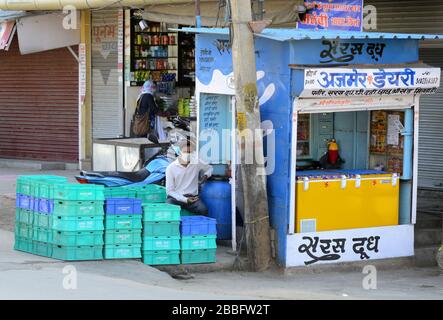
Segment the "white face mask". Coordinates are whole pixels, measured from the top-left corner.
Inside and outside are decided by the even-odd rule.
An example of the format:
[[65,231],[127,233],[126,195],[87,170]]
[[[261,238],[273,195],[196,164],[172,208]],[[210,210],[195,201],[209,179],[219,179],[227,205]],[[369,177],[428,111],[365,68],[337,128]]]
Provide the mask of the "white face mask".
[[191,156],[191,154],[189,153],[181,153],[180,156],[181,159],[186,162],[190,162]]

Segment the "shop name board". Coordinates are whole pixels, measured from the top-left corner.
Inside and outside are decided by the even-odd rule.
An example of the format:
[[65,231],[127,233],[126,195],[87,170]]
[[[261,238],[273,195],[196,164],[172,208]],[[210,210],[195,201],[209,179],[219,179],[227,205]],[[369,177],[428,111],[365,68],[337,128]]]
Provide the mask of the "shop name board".
[[325,68],[323,69],[305,69],[304,89],[300,96],[303,97],[329,97],[352,96],[368,96],[401,95],[426,94],[435,93],[440,85],[440,68],[406,68],[384,69],[355,69],[333,68]]
[[410,256],[414,255],[414,229],[412,225],[398,225],[394,226],[357,229],[339,230],[308,233],[299,233],[288,235],[287,240],[286,266],[305,266],[318,264],[357,261],[366,261],[376,259]]
[[363,0],[335,0],[333,1],[304,1],[308,8],[308,10],[304,20],[297,23],[297,27],[300,29],[323,29],[349,31],[362,31],[363,9]]
[[[301,253],[305,253],[310,259],[303,262],[306,266],[321,261],[333,261],[340,260],[342,254],[346,253],[347,238],[328,239],[324,239],[317,237],[304,236],[302,239],[306,242],[298,246],[298,251]],[[371,237],[355,238],[350,239],[352,243],[352,253],[358,255],[360,260],[370,259],[370,251],[377,253],[379,249],[378,248],[380,236],[369,236]]]
[[332,40],[323,40],[322,45],[326,48],[320,52],[320,63],[325,64],[333,62],[340,63],[348,63],[353,61],[358,56],[366,56],[363,58],[377,62],[383,58],[383,54],[387,44],[382,42],[352,42]]

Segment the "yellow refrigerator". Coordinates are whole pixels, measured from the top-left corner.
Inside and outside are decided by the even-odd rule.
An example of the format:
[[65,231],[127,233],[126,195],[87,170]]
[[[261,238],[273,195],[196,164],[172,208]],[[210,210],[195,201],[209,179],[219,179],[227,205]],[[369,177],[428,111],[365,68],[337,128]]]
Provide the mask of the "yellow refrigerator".
[[338,170],[336,171],[313,171],[297,172],[295,218],[296,224],[295,229],[297,233],[363,228],[398,225],[399,207],[399,179],[397,175],[373,170]]

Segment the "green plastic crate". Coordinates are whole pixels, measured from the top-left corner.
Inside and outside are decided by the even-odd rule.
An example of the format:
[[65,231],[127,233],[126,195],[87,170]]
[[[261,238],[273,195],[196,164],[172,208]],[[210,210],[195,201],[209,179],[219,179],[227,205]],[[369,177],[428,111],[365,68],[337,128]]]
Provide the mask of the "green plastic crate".
[[103,192],[105,187],[100,185],[84,184],[67,184],[59,184],[54,186],[54,199],[57,200],[80,201],[103,201],[105,200]]
[[104,248],[104,258],[107,259],[132,259],[141,258],[141,245],[139,244],[116,244],[114,245],[105,245]]
[[136,198],[136,190],[132,188],[126,187],[109,187],[104,189],[104,193],[105,199],[112,198]]
[[180,264],[180,251],[143,251],[142,254],[142,260],[144,264],[151,265],[175,265]]
[[24,223],[17,222],[15,225],[15,235],[21,238],[26,239],[32,239],[33,234],[33,230],[32,226]]
[[215,249],[217,248],[216,239],[216,235],[199,235],[197,236],[182,236],[181,241],[181,249],[184,250],[188,250],[209,249]]
[[57,216],[104,216],[104,201],[75,201],[55,200],[54,203],[54,209],[53,214]]
[[16,235],[15,240],[14,249],[16,250],[25,252],[30,253],[32,252],[32,246],[33,244],[31,239],[27,239],[17,236]]
[[108,230],[128,230],[142,229],[142,215],[108,215],[106,216],[105,217],[105,229]]
[[72,246],[52,245],[52,258],[67,261],[75,261],[96,260],[103,260],[103,246]]
[[145,186],[137,188],[136,193],[136,198],[141,199],[143,204],[150,203],[165,203],[167,197],[166,193],[166,189],[165,187],[153,184],[150,184]]
[[180,221],[180,213],[181,209],[180,206],[171,204],[163,204],[151,203],[149,204],[143,204],[143,221]]
[[55,183],[67,183],[67,178],[59,176],[49,175],[31,175],[27,176],[18,176],[16,183],[16,189],[17,193],[44,198],[49,198],[47,197],[40,196],[39,192],[39,188],[38,184],[43,182],[44,183],[54,184]]
[[72,217],[54,216],[52,222],[52,229],[59,231],[100,231],[104,230],[103,216],[90,216],[84,217],[82,216]]
[[32,239],[35,241],[43,242],[47,243],[51,243],[52,242],[53,234],[52,230],[47,228],[35,227],[33,229],[33,235]]
[[200,250],[182,250],[181,253],[181,263],[184,264],[207,263],[215,263],[216,261],[216,249],[202,249]]
[[16,208],[16,222],[31,225],[34,223],[33,219],[34,219],[33,215],[33,211],[29,210],[22,209],[20,208]]
[[180,236],[160,236],[156,237],[143,237],[143,250],[146,251],[151,250],[155,251],[166,250],[173,251],[180,250]]
[[63,246],[104,246],[104,231],[79,231],[75,232],[69,231],[60,231],[52,230],[52,244]]
[[53,217],[52,215],[37,213],[39,212],[34,212],[33,215],[33,219],[34,223],[32,224],[36,227],[45,228],[52,228],[53,224]]
[[180,236],[180,221],[144,221],[143,224],[143,236]]
[[52,253],[52,245],[48,243],[37,241],[32,241],[32,253],[36,255],[47,257],[51,257]]
[[105,233],[105,245],[124,244],[141,244],[142,242],[142,235],[141,237],[142,232],[140,228],[135,230],[106,230]]

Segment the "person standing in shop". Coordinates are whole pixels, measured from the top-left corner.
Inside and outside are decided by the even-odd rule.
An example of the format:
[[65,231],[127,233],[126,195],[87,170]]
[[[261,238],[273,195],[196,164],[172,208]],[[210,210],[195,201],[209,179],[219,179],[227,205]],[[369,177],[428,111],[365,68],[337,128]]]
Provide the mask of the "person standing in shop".
[[[180,156],[166,168],[166,181],[167,203],[171,204],[180,205],[182,209],[185,209],[193,213],[201,215],[207,215],[208,211],[207,207],[199,197],[199,183],[203,183],[205,181],[212,175],[213,167],[204,163],[197,158],[189,140],[185,140],[180,143]],[[200,180],[200,174],[203,173],[203,176]]]
[[143,85],[140,91],[140,93],[137,99],[137,105],[131,125],[132,130],[132,136],[139,137],[145,137],[151,132],[155,132],[156,122],[156,115],[159,110],[154,98],[157,88],[154,82],[148,79]]

